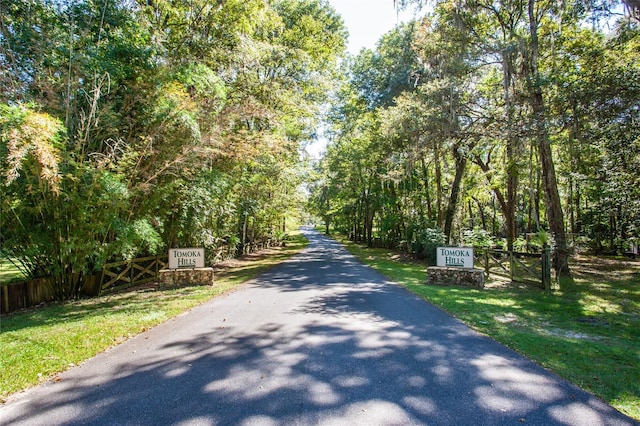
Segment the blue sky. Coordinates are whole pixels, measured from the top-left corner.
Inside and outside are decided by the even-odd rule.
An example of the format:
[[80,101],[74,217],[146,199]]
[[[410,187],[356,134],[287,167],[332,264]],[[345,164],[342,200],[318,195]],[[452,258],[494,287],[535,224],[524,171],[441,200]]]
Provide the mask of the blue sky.
[[329,0],[329,2],[338,13],[342,16],[349,31],[350,37],[348,49],[350,53],[357,54],[362,47],[374,48],[381,36],[395,27],[399,23],[411,19],[413,15],[411,12],[403,12],[399,14],[394,7],[393,0]]

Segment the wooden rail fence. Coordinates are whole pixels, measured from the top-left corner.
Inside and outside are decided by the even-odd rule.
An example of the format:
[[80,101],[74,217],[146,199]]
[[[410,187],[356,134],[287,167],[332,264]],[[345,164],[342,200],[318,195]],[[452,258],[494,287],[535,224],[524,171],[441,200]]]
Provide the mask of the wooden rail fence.
[[[138,258],[130,260],[105,264],[97,274],[85,277],[83,288],[83,294],[90,296],[105,294],[154,281],[158,278],[158,270],[165,268],[168,263],[168,255],[161,255]],[[23,282],[18,282],[0,286],[0,312],[4,314],[24,308],[32,307],[44,302],[50,302],[55,298],[49,278],[39,278]],[[213,262],[217,263],[235,257],[239,254],[248,254],[281,244],[279,241],[269,239],[261,241],[255,241],[238,248],[230,246],[222,246],[216,249],[213,255]]]
[[116,291],[133,286],[147,283],[153,281],[157,278],[159,270],[164,268],[168,263],[168,255],[161,255],[159,256],[150,256],[124,261],[111,263],[103,265],[102,272],[100,278],[99,295]]
[[488,276],[491,274],[510,279],[512,281],[533,284],[545,289],[551,289],[551,270],[550,249],[546,248],[542,253],[531,253],[513,252],[491,249],[474,249],[475,261],[480,264]]

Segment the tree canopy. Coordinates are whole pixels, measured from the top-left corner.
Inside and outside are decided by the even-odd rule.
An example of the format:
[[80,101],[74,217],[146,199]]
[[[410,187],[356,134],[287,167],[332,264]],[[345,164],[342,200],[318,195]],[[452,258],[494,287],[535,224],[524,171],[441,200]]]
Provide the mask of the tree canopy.
[[[638,136],[640,57],[640,29],[635,14],[616,15],[616,3],[553,2],[538,0],[524,2],[460,1],[439,0],[420,20],[400,25],[382,38],[374,50],[365,49],[348,63],[346,82],[338,95],[332,116],[332,142],[318,168],[320,177],[313,188],[312,205],[327,221],[358,240],[404,249],[426,257],[435,243],[483,245],[525,250],[551,243],[553,249],[553,265],[559,277],[570,273],[567,260],[571,251],[624,252],[640,237],[640,198],[638,176],[640,140]],[[395,2],[399,8],[426,4],[420,0]]]
[[169,246],[203,246],[212,257],[222,245],[238,250],[251,241],[282,238],[285,222],[302,204],[299,146],[312,138],[345,48],[347,33],[341,17],[323,0],[136,1],[128,0],[73,1],[21,0],[0,3],[0,161],[2,169],[0,232],[3,254],[17,263],[27,276],[53,277],[59,298],[76,297],[86,276],[95,272],[106,262],[162,252]]
[[[76,297],[85,279],[107,262],[163,252],[169,247],[203,246],[212,258],[223,246],[239,253],[251,241],[282,238],[287,224],[305,204],[301,183],[309,179],[308,209],[354,239],[394,247],[430,258],[436,244],[458,244],[530,249],[552,244],[557,276],[569,275],[568,257],[572,251],[623,252],[640,237],[640,113],[640,33],[637,4],[612,1],[589,2],[449,0],[431,1],[428,13],[385,34],[374,49],[365,49],[355,56],[345,55],[347,31],[341,17],[323,0],[153,0],[17,0],[0,2],[0,238],[2,255],[12,260],[30,277],[51,276],[59,298]],[[325,156],[310,174],[300,147],[318,137],[319,128],[328,126],[331,141]],[[425,4],[420,0],[398,0],[398,8]]]

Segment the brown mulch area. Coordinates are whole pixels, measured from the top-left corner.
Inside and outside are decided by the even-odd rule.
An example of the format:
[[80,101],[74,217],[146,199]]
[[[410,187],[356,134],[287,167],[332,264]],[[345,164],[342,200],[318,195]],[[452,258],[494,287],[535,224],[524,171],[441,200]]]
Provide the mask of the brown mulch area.
[[396,253],[388,257],[392,260],[405,263],[410,263],[419,265],[422,264],[426,266],[426,262],[414,256],[404,253]]
[[601,257],[582,255],[575,255],[570,262],[570,267],[573,274],[577,277],[596,276],[605,277],[609,279],[613,278],[625,280],[637,277],[640,279],[640,260],[622,259],[617,258]]
[[246,266],[255,261],[259,261],[268,258],[281,251],[282,251],[282,247],[273,247],[245,255],[238,258],[234,258],[213,264],[214,273],[219,273],[227,271],[230,269]]

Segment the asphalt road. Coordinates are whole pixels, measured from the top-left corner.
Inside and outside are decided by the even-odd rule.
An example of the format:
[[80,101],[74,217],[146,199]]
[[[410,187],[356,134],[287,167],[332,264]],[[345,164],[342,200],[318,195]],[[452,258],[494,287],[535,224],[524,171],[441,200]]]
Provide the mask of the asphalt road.
[[440,425],[621,425],[638,424],[596,398],[471,329],[359,263],[339,245],[307,229],[311,243],[307,250],[234,292],[214,300],[142,334],[60,375],[61,379],[16,395],[0,408],[1,424],[54,425],[395,425],[425,424]]

